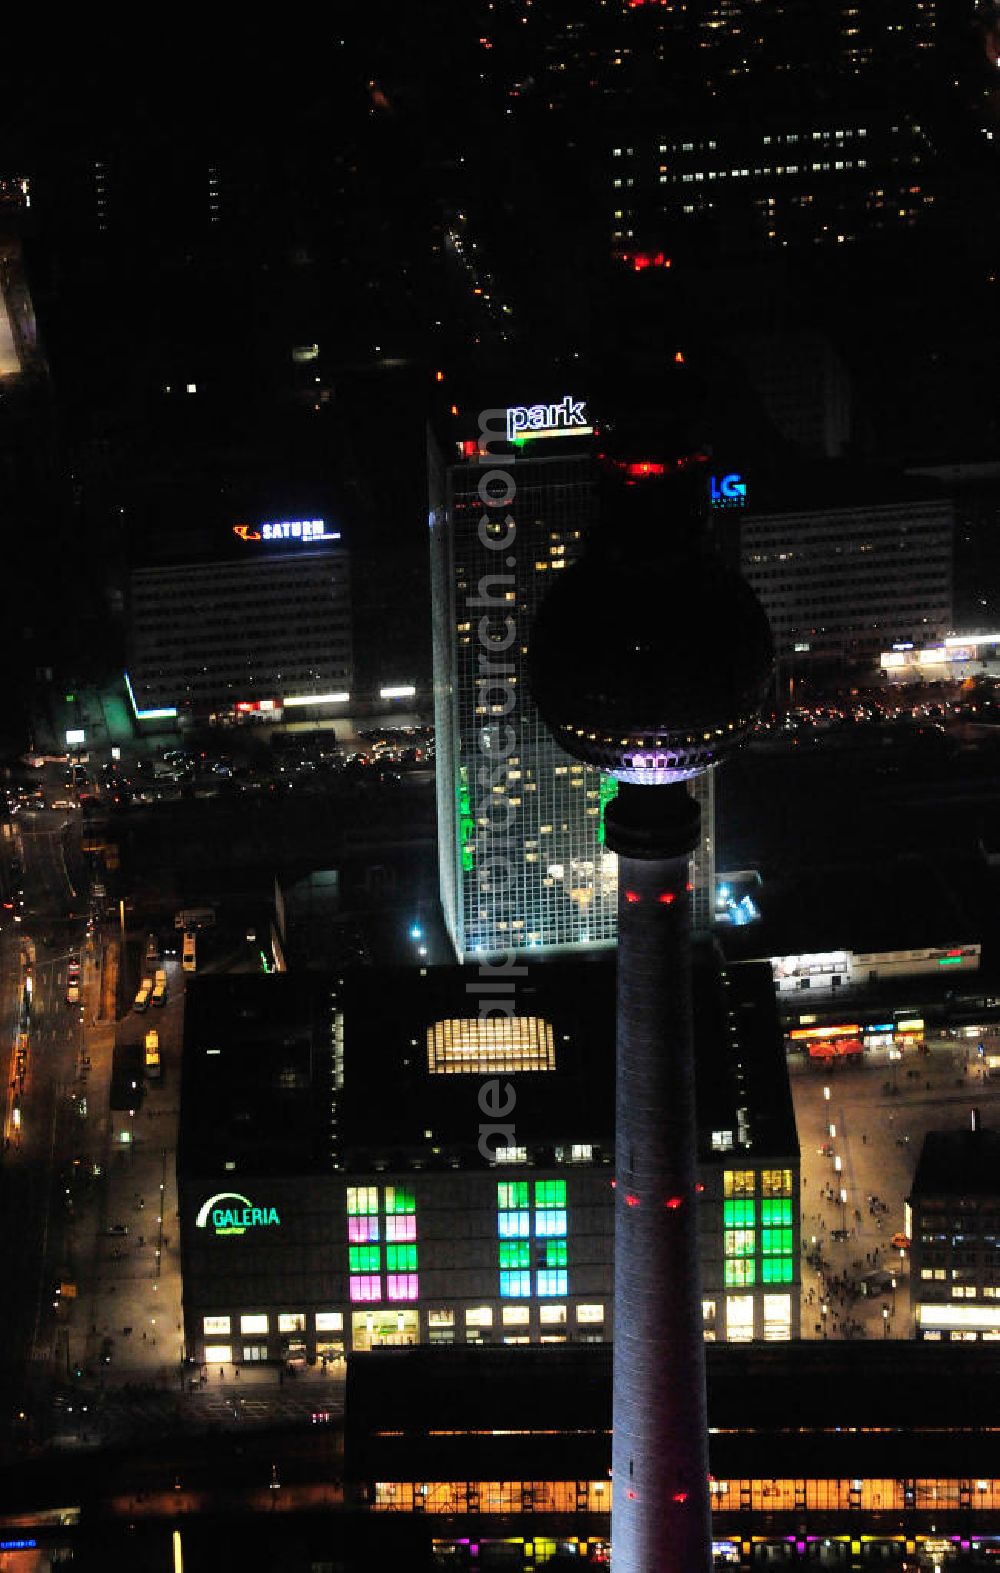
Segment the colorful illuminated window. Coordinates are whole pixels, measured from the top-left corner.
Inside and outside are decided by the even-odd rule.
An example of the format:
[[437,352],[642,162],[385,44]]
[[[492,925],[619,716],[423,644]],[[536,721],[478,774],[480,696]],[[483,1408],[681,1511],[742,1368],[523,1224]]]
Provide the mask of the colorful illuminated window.
[[[755,1248],[755,1230],[749,1229],[741,1230],[726,1230],[724,1238],[724,1254],[728,1257],[753,1256]],[[767,1231],[771,1233],[776,1233],[781,1231]]]
[[567,1267],[567,1244],[565,1240],[548,1240],[544,1248],[546,1268],[552,1268]]
[[530,1238],[530,1212],[500,1212],[498,1216],[498,1233],[501,1238]]
[[411,1215],[415,1213],[415,1198],[413,1190],[409,1187],[389,1186],[385,1190],[385,1215]]
[[381,1299],[380,1276],[376,1274],[372,1276],[352,1275],[350,1279],[349,1291],[351,1301],[355,1303],[368,1302],[377,1302]]
[[725,1275],[724,1279],[726,1287],[751,1286],[755,1283],[755,1263],[752,1259],[726,1259],[725,1264]]
[[529,1208],[528,1181],[518,1181],[514,1182],[498,1183],[497,1189],[498,1197],[498,1209],[503,1210],[525,1209]]
[[535,1182],[535,1208],[566,1208],[566,1182],[562,1180],[543,1180]]
[[387,1241],[392,1242],[412,1241],[416,1240],[415,1216],[411,1215],[405,1216],[390,1216],[385,1219],[385,1236]]
[[769,1169],[761,1172],[762,1186],[762,1195],[766,1197],[790,1197],[792,1193],[792,1169]]
[[521,1271],[500,1271],[500,1295],[504,1298],[524,1298],[530,1296],[531,1290],[531,1271]]
[[790,1199],[782,1200],[764,1200],[761,1204],[761,1221],[764,1226],[792,1226],[792,1203]]
[[347,1210],[349,1215],[369,1215],[378,1213],[378,1187],[347,1187]]
[[540,1270],[537,1275],[538,1287],[537,1291],[539,1296],[561,1296],[567,1294],[567,1272],[563,1270]]
[[[755,1170],[724,1170],[724,1197],[734,1197],[753,1196],[755,1192]],[[782,1194],[770,1192],[767,1194]]]
[[537,1237],[560,1236],[565,1236],[567,1232],[567,1215],[565,1210],[540,1210],[535,1212],[535,1233]]
[[382,1201],[384,1220],[379,1215],[379,1187],[372,1186],[347,1188],[349,1279],[350,1298],[353,1303],[380,1303],[383,1298],[381,1247],[378,1243],[383,1220],[386,1234],[385,1295],[390,1301],[412,1301],[418,1298],[416,1226],[414,1189],[408,1186],[385,1186]]
[[792,1230],[788,1228],[763,1228],[762,1233],[762,1252],[765,1256],[784,1255],[790,1254],[792,1250]]
[[727,1229],[751,1227],[755,1226],[756,1212],[756,1205],[754,1201],[736,1200],[726,1200],[724,1204],[724,1224]]
[[531,1264],[531,1247],[529,1241],[505,1241],[501,1240],[498,1247],[499,1255],[499,1265],[501,1269],[511,1269],[528,1268]]
[[402,1273],[398,1274],[388,1273],[387,1278],[387,1297],[389,1301],[415,1301],[418,1297],[418,1278],[416,1273]]
[[791,1257],[767,1258],[762,1261],[762,1282],[766,1284],[771,1283],[792,1283],[794,1264]]
[[417,1248],[415,1244],[386,1245],[386,1269],[388,1273],[401,1272],[414,1272],[417,1267]]

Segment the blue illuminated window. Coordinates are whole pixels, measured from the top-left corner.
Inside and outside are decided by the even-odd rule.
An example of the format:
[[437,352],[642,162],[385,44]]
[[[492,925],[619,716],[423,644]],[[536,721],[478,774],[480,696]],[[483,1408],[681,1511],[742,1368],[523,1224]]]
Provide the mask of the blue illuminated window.
[[500,1295],[504,1298],[525,1298],[531,1295],[531,1273],[526,1271],[500,1271]]
[[498,1217],[498,1233],[501,1238],[526,1238],[530,1236],[530,1212],[499,1212]]
[[540,1297],[555,1296],[565,1296],[568,1292],[567,1286],[568,1280],[567,1271],[562,1269],[548,1270],[540,1270],[537,1274],[537,1292]]
[[537,1237],[565,1236],[567,1232],[567,1214],[565,1210],[547,1209],[535,1211],[535,1233]]

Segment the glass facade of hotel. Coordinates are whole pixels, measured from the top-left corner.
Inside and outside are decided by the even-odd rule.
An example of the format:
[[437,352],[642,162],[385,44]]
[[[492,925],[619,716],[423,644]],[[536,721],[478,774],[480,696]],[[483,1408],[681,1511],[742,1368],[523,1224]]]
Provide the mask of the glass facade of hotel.
[[[572,759],[555,744],[527,692],[527,654],[532,620],[553,578],[579,555],[598,515],[594,468],[589,455],[497,459],[496,469],[511,476],[516,489],[507,506],[489,511],[478,492],[484,466],[469,462],[446,467],[432,450],[430,465],[435,710],[441,897],[446,924],[458,959],[512,951],[609,945],[617,933],[617,858],[605,848],[603,816],[616,785],[599,772]],[[714,793],[711,775],[691,784],[703,812],[703,841],[693,861],[695,927],[709,928],[714,902]]]

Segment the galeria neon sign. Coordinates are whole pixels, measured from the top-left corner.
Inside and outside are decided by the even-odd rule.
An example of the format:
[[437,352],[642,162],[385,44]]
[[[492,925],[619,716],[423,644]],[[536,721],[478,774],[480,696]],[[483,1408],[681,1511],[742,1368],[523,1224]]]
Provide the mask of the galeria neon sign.
[[233,525],[233,533],[242,541],[263,541],[268,542],[292,540],[307,542],[322,540],[340,540],[340,533],[326,530],[325,521],[321,519],[266,522],[257,527],[241,523]]
[[[251,1228],[273,1226],[280,1226],[280,1218],[275,1207],[259,1207],[252,1204],[249,1199],[240,1193],[218,1193],[208,1199],[199,1210],[195,1222],[196,1228],[206,1228],[210,1217],[216,1235],[241,1235]],[[230,1205],[236,1203],[242,1206]]]
[[507,407],[506,412],[507,441],[512,442],[544,437],[591,435],[593,429],[588,423],[585,411],[585,401],[575,401],[568,394],[559,404]]

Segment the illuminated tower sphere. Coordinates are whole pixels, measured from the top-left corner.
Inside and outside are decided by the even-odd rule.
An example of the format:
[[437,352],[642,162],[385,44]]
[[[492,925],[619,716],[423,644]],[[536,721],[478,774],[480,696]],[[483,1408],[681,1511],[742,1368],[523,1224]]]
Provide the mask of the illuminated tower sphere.
[[606,844],[619,855],[612,1556],[615,1573],[707,1573],[712,1565],[703,1330],[698,1250],[695,1085],[691,1016],[689,855],[697,843],[699,808],[681,783],[720,762],[743,743],[772,681],[773,652],[768,621],[748,586],[693,544],[665,557],[624,533],[619,544],[587,557],[561,575],[535,620],[530,650],[533,697],[558,743],[570,754],[617,776],[623,785],[606,812]]

